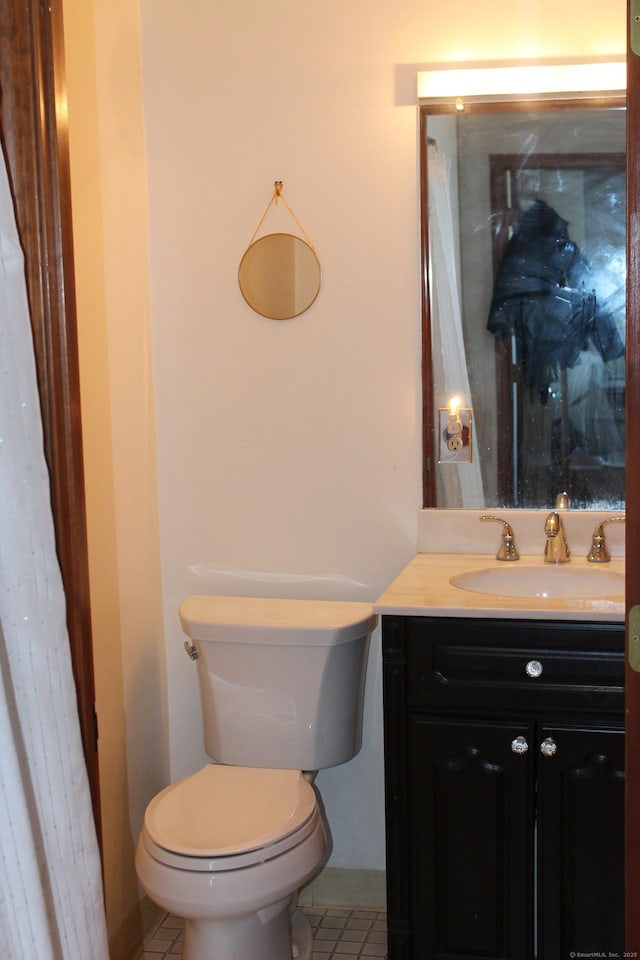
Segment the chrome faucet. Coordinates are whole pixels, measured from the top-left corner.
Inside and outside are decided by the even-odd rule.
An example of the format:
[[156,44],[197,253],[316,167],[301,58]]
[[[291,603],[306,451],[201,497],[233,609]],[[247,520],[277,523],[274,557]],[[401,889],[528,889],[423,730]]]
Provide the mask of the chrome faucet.
[[563,522],[558,512],[554,510],[547,517],[545,522],[544,529],[546,536],[546,541],[544,555],[544,562],[557,564],[562,563],[567,563],[570,558],[570,549],[566,539]]

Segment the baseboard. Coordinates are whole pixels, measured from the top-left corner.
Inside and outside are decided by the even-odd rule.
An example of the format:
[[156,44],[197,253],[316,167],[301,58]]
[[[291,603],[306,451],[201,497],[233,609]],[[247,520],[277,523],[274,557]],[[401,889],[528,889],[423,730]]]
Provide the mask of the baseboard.
[[138,903],[129,914],[116,933],[109,936],[109,952],[110,960],[135,960],[142,950],[147,937],[160,923],[165,915],[164,911],[145,896]]
[[384,871],[336,868],[325,868],[315,879],[300,891],[299,902],[302,906],[329,905],[349,907],[361,907],[380,910],[386,909],[386,880]]

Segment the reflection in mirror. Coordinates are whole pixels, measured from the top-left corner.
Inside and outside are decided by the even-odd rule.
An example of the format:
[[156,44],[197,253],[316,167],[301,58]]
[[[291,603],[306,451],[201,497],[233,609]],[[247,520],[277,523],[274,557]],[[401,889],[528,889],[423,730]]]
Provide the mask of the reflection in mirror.
[[276,233],[263,236],[249,246],[242,258],[239,269],[239,284],[243,297],[253,310],[270,319],[283,320],[298,316],[307,310],[317,297],[320,287],[320,264],[312,247],[300,237],[286,233]]
[[567,490],[576,508],[617,509],[624,508],[625,304],[625,110],[622,106],[565,108],[556,103],[552,107],[488,110],[432,115],[423,107],[423,218],[428,209],[424,250],[429,295],[425,299],[425,421],[435,423],[435,411],[456,393],[473,411],[475,438],[472,464],[438,463],[434,454],[434,430],[425,429],[425,506],[481,508],[552,506],[559,491]]

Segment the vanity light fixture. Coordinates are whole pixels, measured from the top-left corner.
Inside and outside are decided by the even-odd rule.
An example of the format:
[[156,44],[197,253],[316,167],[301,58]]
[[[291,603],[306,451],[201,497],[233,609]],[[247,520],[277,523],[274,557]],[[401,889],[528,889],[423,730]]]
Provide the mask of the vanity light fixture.
[[465,102],[479,102],[493,100],[513,101],[535,99],[552,99],[569,95],[576,99],[595,98],[623,93],[626,89],[626,59],[613,59],[575,63],[549,63],[541,62],[504,65],[475,64],[462,67],[450,66],[419,71],[417,75],[418,98],[422,103],[453,105],[456,110],[463,110]]

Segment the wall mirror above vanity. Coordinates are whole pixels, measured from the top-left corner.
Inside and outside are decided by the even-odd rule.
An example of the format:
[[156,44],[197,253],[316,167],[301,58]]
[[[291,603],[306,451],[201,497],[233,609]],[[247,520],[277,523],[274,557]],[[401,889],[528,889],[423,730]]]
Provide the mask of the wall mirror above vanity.
[[[424,506],[484,509],[512,507],[534,509],[552,506],[559,491],[567,490],[576,509],[624,510],[625,431],[626,115],[623,96],[590,100],[484,103],[421,106],[421,212],[423,227],[423,344]],[[439,411],[456,395],[473,414],[473,446],[471,463],[440,456]]]

